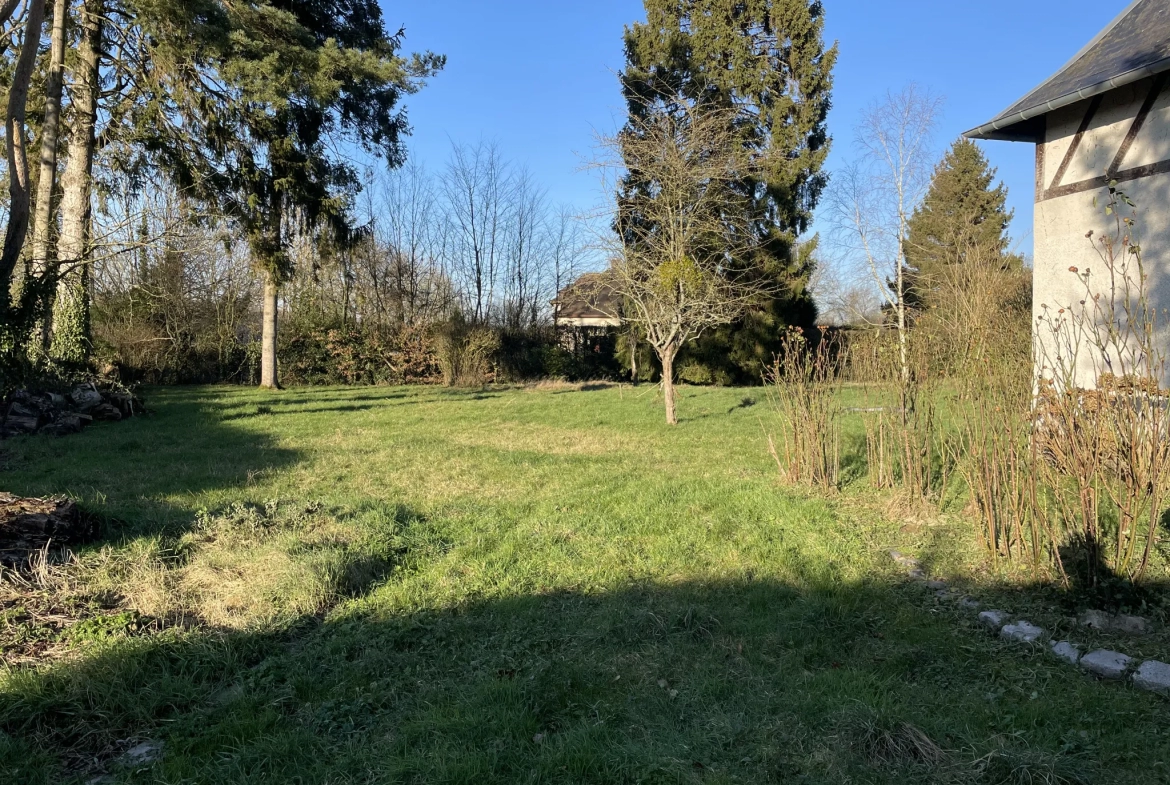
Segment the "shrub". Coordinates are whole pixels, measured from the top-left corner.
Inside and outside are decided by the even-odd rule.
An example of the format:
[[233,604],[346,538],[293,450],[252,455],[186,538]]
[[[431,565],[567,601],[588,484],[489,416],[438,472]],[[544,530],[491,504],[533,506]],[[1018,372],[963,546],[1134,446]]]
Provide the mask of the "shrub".
[[687,360],[680,365],[677,372],[679,380],[690,384],[701,385],[711,384],[714,380],[711,369],[705,365],[692,360]]
[[93,362],[103,374],[116,376],[129,383],[174,384],[229,382],[247,383],[254,380],[254,357],[251,348],[255,335],[245,300],[224,301],[216,307],[201,303],[179,308],[167,299],[153,296],[152,292],[132,291],[125,294],[99,297],[94,302],[93,335]]
[[500,335],[490,328],[471,324],[458,312],[449,319],[435,328],[433,333],[438,364],[441,370],[444,384],[448,386],[480,386],[495,381],[493,358],[500,346]]
[[436,383],[440,377],[438,361],[433,340],[426,329],[403,325],[396,327],[383,326],[315,327],[305,331],[293,328],[285,330],[280,349],[280,361],[284,378],[289,384],[327,385]]

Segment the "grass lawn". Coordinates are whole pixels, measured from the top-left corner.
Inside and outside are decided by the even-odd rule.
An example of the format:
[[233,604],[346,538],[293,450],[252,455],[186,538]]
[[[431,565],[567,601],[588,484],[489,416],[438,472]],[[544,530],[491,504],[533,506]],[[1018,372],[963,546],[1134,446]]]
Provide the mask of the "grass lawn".
[[[979,629],[970,614],[907,582],[886,554],[894,546],[920,556],[938,571],[971,578],[969,537],[961,526],[889,520],[860,485],[832,500],[781,488],[761,430],[773,417],[760,390],[685,389],[679,428],[667,429],[652,389],[316,389],[271,393],[222,387],[150,391],[151,416],[61,439],[32,438],[4,443],[0,488],[24,495],[71,493],[103,519],[103,541],[81,550],[77,562],[46,571],[1,606],[0,633],[7,664],[0,673],[0,783],[211,783],[1164,783],[1170,780],[1170,702],[1124,685],[1096,683],[1041,650],[1004,642]],[[993,602],[1043,610],[1043,599],[987,584]],[[145,741],[161,744],[161,757],[135,763],[124,752]],[[1165,659],[1156,636],[1129,647]]]

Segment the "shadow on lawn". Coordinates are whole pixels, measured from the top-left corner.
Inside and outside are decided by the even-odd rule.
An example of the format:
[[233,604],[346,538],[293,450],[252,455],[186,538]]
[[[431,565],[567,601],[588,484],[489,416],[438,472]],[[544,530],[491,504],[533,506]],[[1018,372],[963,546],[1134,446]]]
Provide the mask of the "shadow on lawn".
[[330,406],[318,406],[319,401],[311,400],[305,400],[300,408],[288,408],[274,409],[271,404],[257,405],[253,410],[224,415],[218,418],[222,422],[227,422],[258,417],[330,413],[347,413],[364,412],[382,408],[371,404],[341,404]]
[[[153,407],[150,415],[115,424],[97,424],[78,435],[57,439],[39,436],[18,438],[4,443],[5,459],[0,465],[0,488],[22,496],[70,495],[82,499],[84,506],[102,520],[99,542],[139,536],[178,536],[189,529],[197,514],[195,507],[165,500],[195,496],[210,491],[229,491],[247,488],[258,477],[287,469],[302,461],[303,454],[280,443],[280,433],[242,427],[240,423],[284,414],[371,412],[383,407],[423,403],[476,401],[499,397],[482,391],[426,387],[418,393],[402,390],[344,395],[298,390],[276,392],[225,403],[205,390],[168,390],[163,404]],[[52,465],[52,473],[37,469]]]
[[25,496],[71,495],[81,500],[83,507],[103,520],[100,537],[107,540],[141,536],[176,536],[187,530],[197,517],[195,507],[171,500],[212,491],[246,488],[260,475],[289,468],[302,460],[301,452],[278,444],[277,435],[238,427],[225,420],[221,409],[206,395],[171,395],[149,415],[118,423],[96,425],[75,436],[56,439],[37,436],[12,441],[9,448],[16,457],[10,470],[0,476],[4,489]]
[[[84,782],[105,771],[125,782],[697,783],[701,782],[916,783],[1096,782],[1097,769],[1132,773],[1127,782],[1157,781],[1140,763],[1168,753],[1156,699],[1097,685],[1044,659],[1020,669],[992,638],[979,645],[958,645],[953,620],[911,611],[922,599],[898,585],[824,585],[814,588],[748,581],[638,585],[603,593],[569,591],[471,602],[404,615],[380,609],[378,596],[262,634],[196,630],[125,641],[51,669],[15,675],[0,699],[0,780],[20,783]],[[163,757],[155,763],[127,767],[118,756],[145,739],[163,743]],[[1145,720],[1134,701],[1150,701]]]

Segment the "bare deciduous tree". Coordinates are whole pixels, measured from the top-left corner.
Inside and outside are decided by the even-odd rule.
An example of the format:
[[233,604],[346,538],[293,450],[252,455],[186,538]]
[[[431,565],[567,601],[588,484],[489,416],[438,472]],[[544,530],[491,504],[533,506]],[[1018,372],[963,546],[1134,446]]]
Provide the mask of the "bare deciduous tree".
[[892,92],[866,110],[856,130],[856,143],[860,158],[836,176],[829,202],[837,237],[849,251],[862,258],[886,304],[895,316],[899,347],[899,369],[904,399],[911,380],[906,270],[906,239],[911,215],[926,193],[934,160],[931,148],[932,135],[941,106],[941,99],[912,84],[899,92]]
[[469,297],[465,306],[469,315],[476,323],[488,321],[494,297],[504,244],[502,234],[505,222],[506,180],[505,166],[494,145],[480,143],[472,148],[454,145],[451,158],[443,178],[450,235],[452,259]]
[[545,193],[525,168],[514,173],[507,191],[507,211],[506,252],[508,264],[507,279],[504,288],[504,324],[513,329],[523,329],[539,323],[542,295],[545,290],[543,276],[548,234],[546,224]]
[[614,208],[616,233],[610,244],[611,267],[608,280],[624,307],[623,319],[640,330],[661,361],[667,423],[677,424],[673,366],[680,348],[712,327],[732,322],[769,290],[763,276],[731,260],[752,259],[758,235],[751,230],[749,203],[736,186],[754,166],[734,132],[733,116],[728,111],[698,106],[655,106],[616,135],[600,140],[607,157],[602,163],[603,171],[628,171],[636,187],[627,188]]
[[412,161],[400,169],[391,171],[375,183],[372,189],[371,221],[374,243],[363,247],[363,253],[358,256],[359,275],[365,279],[364,289],[370,300],[360,309],[364,313],[373,312],[376,319],[412,326],[435,320],[450,309],[452,294],[446,276],[440,271],[446,240],[442,211],[434,185],[421,165]]
[[546,192],[527,170],[503,160],[493,145],[482,142],[472,147],[454,145],[450,162],[442,176],[440,206],[443,243],[436,256],[442,258],[445,270],[457,287],[464,316],[475,325],[493,324],[521,330],[536,327],[547,318],[549,302],[579,264],[582,248],[573,216],[566,209],[557,214],[550,208]]
[[582,231],[582,223],[569,207],[563,205],[550,219],[548,225],[548,258],[544,261],[551,266],[552,290],[554,294],[559,293],[567,284],[576,279],[579,272],[585,264],[585,255],[586,245],[583,240]]
[[861,275],[844,260],[818,258],[809,283],[809,287],[817,304],[820,323],[828,325],[876,326],[881,323],[882,298],[873,285],[868,272],[863,271]]

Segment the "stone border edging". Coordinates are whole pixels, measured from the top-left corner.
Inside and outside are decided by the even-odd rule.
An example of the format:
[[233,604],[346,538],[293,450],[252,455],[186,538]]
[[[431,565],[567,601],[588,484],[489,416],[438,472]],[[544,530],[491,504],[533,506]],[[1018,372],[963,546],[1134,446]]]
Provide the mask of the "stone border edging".
[[[1072,642],[1048,639],[1048,646],[1053,655],[1066,662],[1103,679],[1120,680],[1129,675],[1134,687],[1170,697],[1170,664],[1148,659],[1135,667],[1138,661],[1122,653],[1100,648],[1083,655],[1081,651],[1082,647]],[[1010,641],[1033,644],[1049,636],[1045,630],[1021,619],[1008,623],[1012,616],[1001,610],[980,610],[981,604],[969,595],[957,598],[959,606],[969,610],[978,611],[978,621],[993,632]],[[895,551],[890,551],[890,557],[907,572],[908,576],[935,591],[939,599],[955,599],[957,594],[949,589],[945,581],[929,578],[918,560]]]

